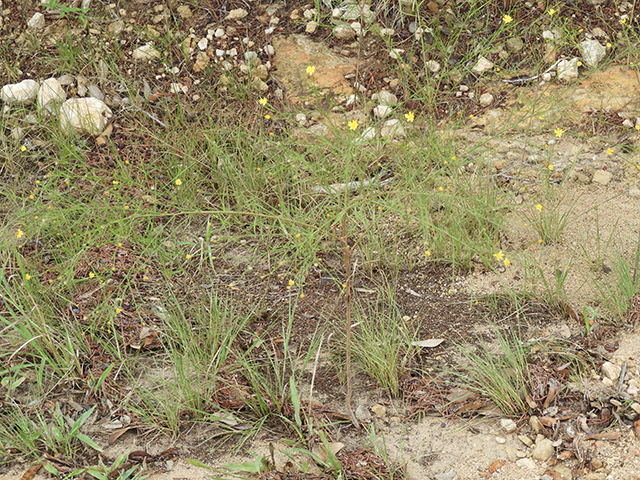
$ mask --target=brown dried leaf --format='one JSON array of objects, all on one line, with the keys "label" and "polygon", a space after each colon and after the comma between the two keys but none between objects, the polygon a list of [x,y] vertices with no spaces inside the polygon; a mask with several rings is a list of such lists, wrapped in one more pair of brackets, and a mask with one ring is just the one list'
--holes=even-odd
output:
[{"label": "brown dried leaf", "polygon": [[497,460],[493,462],[492,463],[489,468],[489,473],[492,474],[494,473],[505,464],[504,460]]},{"label": "brown dried leaf", "polygon": [[32,480],[43,465],[42,463],[38,463],[29,468],[23,475],[21,479],[22,480]]}]

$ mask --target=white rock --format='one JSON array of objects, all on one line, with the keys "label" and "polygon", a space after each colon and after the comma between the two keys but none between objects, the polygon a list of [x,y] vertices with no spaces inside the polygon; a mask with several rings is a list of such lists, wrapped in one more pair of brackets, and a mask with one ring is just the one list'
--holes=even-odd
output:
[{"label": "white rock", "polygon": [[36,12],[27,23],[27,26],[32,29],[37,30],[44,28],[45,24],[45,18],[43,14],[39,12]]},{"label": "white rock", "polygon": [[578,48],[581,53],[584,60],[588,65],[592,67],[596,67],[604,58],[606,54],[606,46],[601,45],[597,40],[594,39],[590,40],[585,40],[578,44]]},{"label": "white rock", "polygon": [[507,441],[505,437],[500,436],[496,436],[495,439],[498,444],[505,444],[506,442]]},{"label": "white rock", "polygon": [[530,458],[521,458],[516,461],[515,464],[520,468],[531,470],[535,469],[537,466],[535,462]]},{"label": "white rock", "polygon": [[386,121],[380,131],[380,136],[387,138],[402,137],[406,137],[406,133],[401,123],[396,119],[393,119]]},{"label": "white rock", "polygon": [[302,126],[306,123],[307,119],[307,116],[303,113],[299,113],[294,116],[295,121]]},{"label": "white rock", "polygon": [[239,20],[247,16],[248,12],[245,10],[241,8],[237,9],[235,9],[230,11],[225,20]]},{"label": "white rock", "polygon": [[344,25],[337,25],[334,30],[334,35],[336,39],[343,40],[350,40],[354,38],[357,32],[350,26]]},{"label": "white rock", "polygon": [[570,60],[561,60],[558,64],[556,68],[558,73],[558,79],[565,82],[569,83],[576,80],[578,77],[578,65],[579,61],[578,58],[574,58]]},{"label": "white rock", "polygon": [[69,74],[64,74],[57,78],[61,86],[69,86],[74,84],[75,80],[73,76]]},{"label": "white rock", "polygon": [[555,36],[553,32],[549,30],[545,30],[542,34],[543,39],[550,41],[555,40]]},{"label": "white rock", "polygon": [[490,70],[494,68],[494,64],[490,61],[484,57],[480,57],[477,63],[473,68],[473,72],[478,73],[482,73],[486,71]]},{"label": "white rock", "polygon": [[224,36],[225,34],[225,32],[223,28],[217,28],[214,33],[215,38],[220,38]]},{"label": "white rock", "polygon": [[606,377],[605,376],[602,380],[602,384],[607,387],[612,387],[613,385],[613,381],[610,379]]},{"label": "white rock", "polygon": [[386,117],[387,116],[392,113],[393,109],[387,105],[379,105],[373,109],[374,114],[376,117],[381,119]]},{"label": "white rock", "polygon": [[318,27],[318,23],[315,21],[309,21],[305,27],[305,32],[308,34],[314,34],[316,31]]},{"label": "white rock", "polygon": [[429,61],[425,62],[425,66],[430,72],[435,73],[439,71],[441,67],[439,63],[437,61],[433,60],[427,60]]},{"label": "white rock", "polygon": [[[610,362],[604,362],[601,367],[602,374],[613,382],[617,381],[621,372],[621,367]],[[599,171],[604,173],[608,173],[610,172]],[[595,179],[595,173],[594,176]]]},{"label": "white rock", "polygon": [[275,53],[275,48],[271,45],[266,45],[264,48],[265,53],[266,53],[271,56],[273,56]]},{"label": "white rock", "polygon": [[543,73],[542,76],[542,80],[546,82],[550,82],[552,78],[551,74],[549,73]]},{"label": "white rock", "polygon": [[479,100],[480,106],[484,108],[489,106],[494,103],[494,98],[492,94],[488,93],[483,93],[485,94],[482,94]]},{"label": "white rock", "polygon": [[63,132],[68,135],[74,132],[82,134],[85,133],[93,135],[98,135],[104,130],[109,120],[112,116],[112,112],[106,104],[100,100],[92,97],[86,98],[73,98],[66,101],[60,109],[60,125]]},{"label": "white rock", "polygon": [[151,60],[155,58],[161,58],[161,55],[159,51],[155,49],[152,45],[147,44],[137,48],[133,52],[133,58],[137,60]]},{"label": "white rock", "polygon": [[351,27],[358,36],[364,35],[365,32],[364,31],[362,28],[361,24],[358,22],[352,22],[354,23],[350,24]]},{"label": "white rock", "polygon": [[315,8],[311,8],[313,9],[308,9],[303,12],[303,17],[306,19],[311,19],[315,16],[316,16],[318,12],[317,11]]},{"label": "white rock", "polygon": [[378,102],[381,105],[393,106],[397,105],[398,101],[397,97],[393,94],[385,90],[383,90],[376,94],[373,94],[371,98],[374,102]]},{"label": "white rock", "polygon": [[629,119],[625,119],[623,122],[623,126],[627,128],[635,128],[635,123],[633,120]]},{"label": "white rock", "polygon": [[394,35],[395,34],[395,30],[392,28],[382,28],[380,31],[380,35],[383,37],[390,37]]},{"label": "white rock", "polygon": [[208,45],[208,39],[205,37],[204,36],[197,44],[199,49],[203,51],[207,49]]},{"label": "white rock", "polygon": [[548,460],[555,452],[555,448],[551,440],[545,438],[536,444],[532,452],[532,457],[543,462]]},{"label": "white rock", "polygon": [[405,51],[404,49],[392,49],[389,53],[389,55],[392,59],[399,60],[401,56]]},{"label": "white rock", "polygon": [[355,140],[354,139],[354,143],[359,144],[365,143],[371,140],[375,137],[377,133],[375,127],[367,127],[359,137]]},{"label": "white rock", "polygon": [[634,396],[638,395],[639,391],[640,393],[640,389],[638,389],[638,387],[632,385],[628,387],[626,391],[629,395]]},{"label": "white rock", "polygon": [[51,113],[57,113],[57,106],[66,100],[66,94],[59,80],[53,77],[45,80],[42,84],[38,92],[37,99],[37,105],[40,110],[45,109]]},{"label": "white rock", "polygon": [[2,87],[0,91],[0,98],[4,103],[13,104],[26,104],[35,100],[39,89],[38,83],[33,80],[29,79],[15,84],[8,84]]},{"label": "white rock", "polygon": [[[610,182],[612,178],[612,174],[610,172],[602,170],[596,170],[593,175],[592,180],[593,183],[597,183],[601,185],[606,185]],[[604,363],[603,365],[603,374],[604,372]],[[618,370],[621,368],[617,366]],[[608,377],[614,380],[614,378]]]}]

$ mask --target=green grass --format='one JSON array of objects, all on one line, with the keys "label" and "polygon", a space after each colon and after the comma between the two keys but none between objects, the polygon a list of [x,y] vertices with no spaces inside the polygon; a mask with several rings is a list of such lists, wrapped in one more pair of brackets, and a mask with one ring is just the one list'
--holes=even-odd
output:
[{"label": "green grass", "polygon": [[[569,226],[582,215],[568,191],[568,172],[562,172],[559,184],[548,164],[538,168],[537,183],[527,204],[517,206],[518,186],[498,183],[490,141],[539,130],[553,138],[555,128],[570,128],[542,95],[510,113],[481,144],[466,141],[459,135],[482,109],[456,95],[464,84],[478,97],[485,85],[472,70],[480,55],[492,60],[496,67],[483,75],[496,80],[546,70],[544,31],[557,28],[557,53],[571,55],[581,37],[579,21],[563,10],[539,12],[532,20],[526,12],[495,10],[495,2],[477,1],[451,5],[438,15],[426,14],[424,1],[415,5],[423,14],[403,12],[398,2],[382,2],[377,8],[387,28],[405,29],[412,20],[423,30],[420,37],[374,39],[374,25],[359,42],[360,50],[404,48],[398,60],[381,55],[384,72],[399,83],[400,104],[392,113],[408,131],[406,140],[379,139],[361,145],[355,141],[376,119],[349,129],[349,111],[334,117],[328,111],[340,104],[310,81],[307,102],[293,107],[273,94],[252,91],[250,77],[211,61],[205,69],[207,84],[193,85],[188,95],[165,95],[152,102],[149,94],[179,80],[192,61],[178,15],[167,19],[156,45],[164,57],[155,63],[132,63],[128,52],[155,36],[138,25],[122,41],[93,42],[86,27],[107,26],[112,14],[97,7],[90,13],[57,5],[56,11],[68,24],[54,45],[44,47],[40,37],[29,33],[11,47],[0,41],[0,60],[7,81],[19,81],[25,72],[39,78],[66,73],[87,76],[107,92],[131,99],[127,108],[115,109],[114,131],[101,147],[92,138],[63,136],[55,120],[29,106],[4,111],[0,145],[1,168],[0,293],[0,396],[15,406],[0,412],[0,452],[11,461],[19,455],[36,460],[46,453],[79,456],[94,447],[82,432],[84,415],[67,422],[59,405],[46,403],[59,389],[77,388],[92,406],[106,398],[117,399],[145,426],[177,438],[194,424],[214,425],[216,438],[243,445],[266,428],[284,428],[298,444],[330,428],[311,417],[306,391],[321,338],[345,330],[350,315],[316,319],[318,328],[299,337],[296,320],[307,313],[303,300],[314,291],[317,272],[333,280],[340,296],[338,312],[353,310],[352,355],[355,369],[394,396],[402,396],[400,380],[409,373],[418,353],[411,344],[421,326],[406,323],[397,295],[402,275],[436,265],[457,275],[500,273],[512,262],[523,268],[519,291],[504,287],[517,309],[525,298],[556,306],[568,298],[566,268],[553,275],[540,252],[525,255],[507,241],[510,216],[520,215],[547,247],[563,243]],[[528,357],[520,339],[497,333],[503,356],[497,359],[488,350],[462,350],[469,362],[464,380],[510,414],[524,413]],[[596,249],[581,252],[595,266],[608,259],[614,274],[604,283],[596,272],[584,282],[597,285],[601,318],[622,319],[637,288],[638,249],[624,251],[613,234],[605,240],[598,234]],[[602,67],[620,61],[637,63],[637,33],[627,25],[610,25],[614,45]],[[350,301],[348,280],[362,276],[375,280],[382,290],[375,302]],[[299,133],[294,115],[303,111],[330,124],[327,138]],[[394,181],[349,192],[327,193],[335,185],[372,179],[381,175]],[[331,341],[333,371],[344,373],[347,341]],[[121,457],[111,465],[98,464],[86,472],[100,479],[124,463]],[[517,36],[528,44],[523,52],[505,51],[505,42]],[[38,398],[46,408],[41,412],[23,406]],[[358,98],[357,108],[369,108],[368,98]],[[430,60],[439,62],[439,72],[428,69]],[[330,27],[330,20],[320,14],[319,23]],[[257,329],[264,312],[268,326]],[[578,252],[563,267],[580,261]],[[132,478],[141,472],[127,470],[124,475]]]}]

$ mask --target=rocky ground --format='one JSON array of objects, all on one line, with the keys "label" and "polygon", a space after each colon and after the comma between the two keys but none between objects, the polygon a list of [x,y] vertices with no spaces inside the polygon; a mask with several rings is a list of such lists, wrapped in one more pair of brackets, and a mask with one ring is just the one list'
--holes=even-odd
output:
[{"label": "rocky ground", "polygon": [[[213,82],[224,92],[226,76],[207,77],[211,64],[243,74],[252,70],[255,95],[286,106],[294,120],[293,135],[332,136],[331,129],[357,120],[363,143],[385,138],[407,143],[424,128],[419,116],[430,115],[440,119],[441,129],[457,139],[460,155],[456,155],[461,171],[473,174],[480,158],[490,163],[495,181],[510,184],[516,205],[531,205],[539,185],[539,165],[546,165],[557,180],[570,171],[562,208],[577,212],[559,242],[540,246],[534,231],[526,229],[521,216],[513,215],[504,246],[523,253],[513,258],[511,268],[489,273],[481,271],[449,281],[428,270],[404,273],[398,297],[406,316],[424,320],[424,334],[446,341],[425,353],[425,362],[431,366],[454,361],[449,348],[464,333],[486,335],[491,331],[482,314],[467,311],[469,297],[497,293],[506,287],[519,290],[527,280],[527,257],[535,257],[550,282],[568,268],[563,288],[574,311],[593,304],[598,284],[588,282],[594,265],[578,254],[582,248],[596,248],[596,233],[602,239],[615,238],[620,251],[632,256],[640,227],[640,157],[634,147],[640,135],[640,89],[637,66],[618,62],[600,69],[577,65],[580,61],[549,50],[551,70],[521,72],[519,83],[499,74],[500,51],[491,58],[475,58],[471,77],[458,79],[458,88],[432,105],[416,104],[384,66],[406,56],[405,40],[429,33],[409,21],[382,26],[376,35],[358,36],[373,8],[351,12],[347,4],[338,18],[320,5],[168,1],[76,2],[78,8],[88,6],[87,14],[69,10],[66,17],[31,0],[0,1],[0,39],[18,51],[28,42],[38,42],[43,55],[69,35],[93,35],[97,42],[113,43],[122,53],[121,73],[136,87],[136,93],[154,105],[154,97],[178,96],[195,115],[210,100],[207,85]],[[542,310],[526,330],[526,339],[563,340],[590,353],[595,363],[580,385],[566,378],[567,394],[538,415],[523,419],[508,419],[490,408],[457,401],[466,392],[446,391],[444,397],[455,406],[436,417],[429,399],[437,385],[422,384],[406,389],[409,404],[390,399],[383,391],[362,381],[355,395],[360,423],[373,428],[391,457],[407,465],[406,478],[465,479],[640,479],[640,450],[636,433],[640,403],[640,341],[636,326],[639,305],[634,305],[627,322],[617,327],[603,326],[584,340],[582,319]],[[107,65],[96,57],[95,73],[69,75],[62,66],[36,58],[5,61],[0,77],[3,86],[26,78],[40,82],[53,75],[69,96],[98,98],[103,103],[101,133],[113,114],[112,129],[126,123],[125,111],[137,107],[128,90],[112,80]],[[154,457],[154,479],[209,478],[208,471],[184,462],[194,456],[211,465],[240,460],[201,448],[209,432],[196,429],[181,438],[148,437],[141,441],[130,431],[104,450],[105,458],[115,458],[120,452],[139,449],[155,456],[173,449],[169,455]],[[589,42],[596,40],[606,55],[620,19],[634,20],[632,3],[588,1],[584,10],[600,8],[603,25],[592,23]],[[180,27],[182,63],[160,65],[162,38],[172,20]],[[371,437],[351,428],[337,428],[333,440],[353,448],[369,446]],[[331,379],[317,387],[318,404],[340,406],[341,387],[330,387]],[[269,456],[269,444],[284,448],[278,433],[266,432],[247,450]],[[26,128],[15,127],[3,133],[31,148],[38,148],[38,136],[25,136]],[[590,64],[602,61],[598,48],[590,43],[574,53]],[[334,101],[326,111],[316,107],[310,92],[315,87]],[[338,292],[318,286],[317,297],[330,304],[337,301]],[[18,479],[27,468],[15,463],[0,478]],[[324,309],[308,294],[309,323]],[[605,255],[598,274],[606,281],[614,257]],[[160,126],[169,114],[156,107],[147,114]],[[433,16],[446,11],[447,2],[428,2]],[[504,47],[526,57],[526,45],[521,41]],[[439,58],[424,66],[435,73],[442,68]],[[362,279],[362,298],[376,283]],[[402,122],[405,110],[416,114],[417,121]],[[96,434],[108,437],[107,426],[95,425]],[[393,49],[382,48],[390,37],[397,39]],[[288,459],[278,453],[275,464],[284,466]],[[417,420],[409,417],[417,411],[429,414]],[[280,478],[304,478],[283,471]],[[604,422],[613,426],[603,431],[597,426]]]}]

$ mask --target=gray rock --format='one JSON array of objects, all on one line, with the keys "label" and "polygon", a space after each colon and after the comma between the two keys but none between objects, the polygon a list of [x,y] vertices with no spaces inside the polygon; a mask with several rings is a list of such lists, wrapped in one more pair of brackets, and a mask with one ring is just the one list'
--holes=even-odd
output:
[{"label": "gray rock", "polygon": [[506,41],[505,48],[506,46],[507,51],[517,53],[523,50],[525,46],[523,41],[518,37],[512,37]]},{"label": "gray rock", "polygon": [[354,139],[354,143],[359,144],[361,144],[366,143],[376,137],[377,132],[375,128],[376,127],[367,127],[359,137],[355,140]]},{"label": "gray rock", "polygon": [[592,5],[592,6],[599,5],[606,2],[608,0],[585,0],[587,4]]},{"label": "gray rock", "polygon": [[486,71],[488,71],[494,68],[494,64],[490,61],[484,57],[480,57],[478,61],[472,70],[476,73],[482,73]]},{"label": "gray rock", "polygon": [[347,25],[337,25],[334,30],[334,35],[336,39],[343,40],[350,40],[354,38],[356,34],[356,32],[351,26]]},{"label": "gray rock", "polygon": [[377,105],[373,110],[375,116],[380,119],[384,118],[392,113],[392,108],[386,105]]},{"label": "gray rock", "polygon": [[578,49],[579,49],[585,62],[592,67],[597,67],[598,63],[603,60],[606,54],[606,48],[598,42],[598,40],[593,39],[591,40],[585,40],[578,45]]},{"label": "gray rock", "polygon": [[532,454],[533,458],[544,462],[551,458],[555,452],[555,448],[551,440],[545,438],[538,442],[533,449]]},{"label": "gray rock", "polygon": [[364,404],[359,404],[356,409],[355,414],[356,418],[359,420],[363,422],[369,422],[371,419],[371,414],[367,406],[363,405]]},{"label": "gray rock", "polygon": [[74,84],[75,80],[73,76],[69,74],[64,74],[57,78],[61,86],[69,86]]},{"label": "gray rock", "polygon": [[494,98],[492,94],[488,93],[483,93],[485,94],[481,95],[479,100],[480,106],[484,108],[489,106],[494,103]]},{"label": "gray rock", "polygon": [[435,475],[435,479],[438,480],[454,480],[458,473],[452,470],[451,471],[445,472],[438,474]]},{"label": "gray rock", "polygon": [[505,432],[510,433],[514,432],[517,428],[517,424],[511,419],[501,419],[500,422],[501,427]]},{"label": "gray rock", "polygon": [[398,101],[397,97],[393,94],[387,91],[383,90],[378,93],[372,95],[371,99],[375,102],[378,102],[380,105],[393,106],[397,105]]},{"label": "gray rock", "polygon": [[401,58],[402,54],[404,54],[405,50],[404,49],[400,49],[397,48],[393,49],[389,52],[389,56],[393,59],[398,60]]},{"label": "gray rock", "polygon": [[108,32],[113,35],[117,35],[121,34],[125,27],[125,25],[124,21],[120,19],[109,24],[107,27]]},{"label": "gray rock", "polygon": [[[621,372],[621,367],[610,362],[606,362],[602,364],[601,370],[603,375],[607,378],[614,382],[617,381]],[[609,173],[602,171],[598,171],[596,172]],[[595,180],[595,173],[594,178]]]},{"label": "gray rock", "polygon": [[98,135],[104,130],[109,120],[112,116],[112,112],[104,102],[92,97],[86,98],[72,98],[63,103],[59,113],[61,130],[68,135],[74,132],[82,134]]},{"label": "gray rock", "polygon": [[558,80],[569,83],[576,80],[578,77],[578,68],[579,58],[574,58],[570,60],[562,60],[557,64]]},{"label": "gray rock", "polygon": [[28,79],[16,84],[10,84],[4,85],[0,91],[0,98],[4,103],[13,104],[26,104],[35,100],[38,92],[39,87],[37,82],[30,79]]},{"label": "gray rock", "polygon": [[37,101],[37,105],[40,110],[45,109],[50,113],[57,113],[57,107],[66,100],[66,93],[62,87],[58,79],[51,77],[53,78],[46,79],[42,84],[38,92]]},{"label": "gray rock", "polygon": [[323,124],[319,123],[315,124],[308,128],[308,132],[313,135],[320,136],[325,136],[329,134],[329,130],[327,126]]},{"label": "gray rock", "polygon": [[37,30],[44,28],[45,24],[45,18],[43,14],[39,12],[37,12],[28,20],[27,25],[30,29]]},{"label": "gray rock", "polygon": [[591,32],[593,36],[602,38],[606,38],[607,36],[606,32],[599,27],[596,27],[592,29],[592,32]]},{"label": "gray rock", "polygon": [[99,87],[98,88],[94,83],[88,85],[88,94],[89,96],[97,99],[103,101],[105,100],[105,96],[101,91]]},{"label": "gray rock", "polygon": [[381,129],[380,133],[382,137],[387,138],[402,137],[402,138],[406,137],[406,133],[403,127],[397,119],[392,119],[385,122],[385,123]]}]

